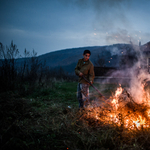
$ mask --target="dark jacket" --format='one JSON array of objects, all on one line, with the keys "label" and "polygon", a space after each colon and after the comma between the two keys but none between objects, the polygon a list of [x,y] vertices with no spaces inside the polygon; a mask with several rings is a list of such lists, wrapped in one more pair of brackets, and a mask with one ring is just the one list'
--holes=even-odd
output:
[{"label": "dark jacket", "polygon": [[79,78],[79,83],[83,83],[87,84],[87,81],[86,81],[81,77],[79,75],[80,72],[82,72],[86,79],[93,82],[95,75],[94,71],[94,67],[91,61],[89,60],[86,62],[85,63],[83,59],[79,59],[77,64],[75,68],[75,72],[77,76],[78,74]]}]

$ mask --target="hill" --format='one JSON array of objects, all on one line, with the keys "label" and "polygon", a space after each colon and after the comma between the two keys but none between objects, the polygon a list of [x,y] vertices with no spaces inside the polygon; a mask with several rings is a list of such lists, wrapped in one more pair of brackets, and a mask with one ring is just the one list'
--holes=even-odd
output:
[{"label": "hill", "polygon": [[94,66],[97,59],[98,59],[98,55],[102,58],[106,59],[105,60],[105,67],[119,67],[119,59],[122,54],[122,50],[123,51],[132,46],[129,44],[113,44],[115,45],[105,46],[100,46],[86,47],[74,48],[61,50],[48,53],[38,56],[39,59],[43,61],[46,61],[46,65],[47,65],[50,67],[56,67],[56,68],[61,66],[64,70],[71,73],[72,72],[73,72],[78,60],[78,59],[82,58],[83,52],[85,49],[89,49],[91,51],[91,55],[90,60],[93,62]]}]

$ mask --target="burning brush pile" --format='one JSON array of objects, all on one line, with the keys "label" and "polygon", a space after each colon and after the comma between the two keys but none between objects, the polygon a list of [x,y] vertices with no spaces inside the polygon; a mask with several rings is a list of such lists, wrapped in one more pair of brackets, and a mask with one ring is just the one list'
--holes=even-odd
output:
[{"label": "burning brush pile", "polygon": [[134,130],[140,130],[146,128],[150,128],[150,96],[148,90],[147,90],[143,88],[142,99],[138,104],[136,100],[135,100],[127,90],[122,88],[120,84],[116,91],[108,100],[104,100],[103,98],[99,100],[101,104],[98,106],[95,105],[98,104],[94,102],[93,104],[86,108],[86,109],[80,119],[82,119],[86,121],[89,125],[100,126],[111,126],[118,127],[123,130],[129,131]]}]

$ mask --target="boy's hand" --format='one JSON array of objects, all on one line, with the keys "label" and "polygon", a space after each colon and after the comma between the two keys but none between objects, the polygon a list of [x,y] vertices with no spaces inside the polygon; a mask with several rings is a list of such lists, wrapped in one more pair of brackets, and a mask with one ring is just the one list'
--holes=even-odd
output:
[{"label": "boy's hand", "polygon": [[82,77],[83,75],[82,71],[81,73],[80,71],[79,76]]},{"label": "boy's hand", "polygon": [[88,82],[88,85],[94,84],[93,83],[91,80],[89,84]]}]

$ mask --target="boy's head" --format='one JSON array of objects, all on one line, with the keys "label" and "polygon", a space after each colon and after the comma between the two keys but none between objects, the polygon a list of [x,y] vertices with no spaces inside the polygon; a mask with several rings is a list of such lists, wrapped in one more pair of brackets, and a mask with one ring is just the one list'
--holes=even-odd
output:
[{"label": "boy's head", "polygon": [[91,53],[89,50],[84,50],[83,54],[84,60],[84,61],[88,61],[90,57]]},{"label": "boy's head", "polygon": [[87,53],[91,55],[91,54],[90,50],[84,50],[83,55],[87,54]]}]

